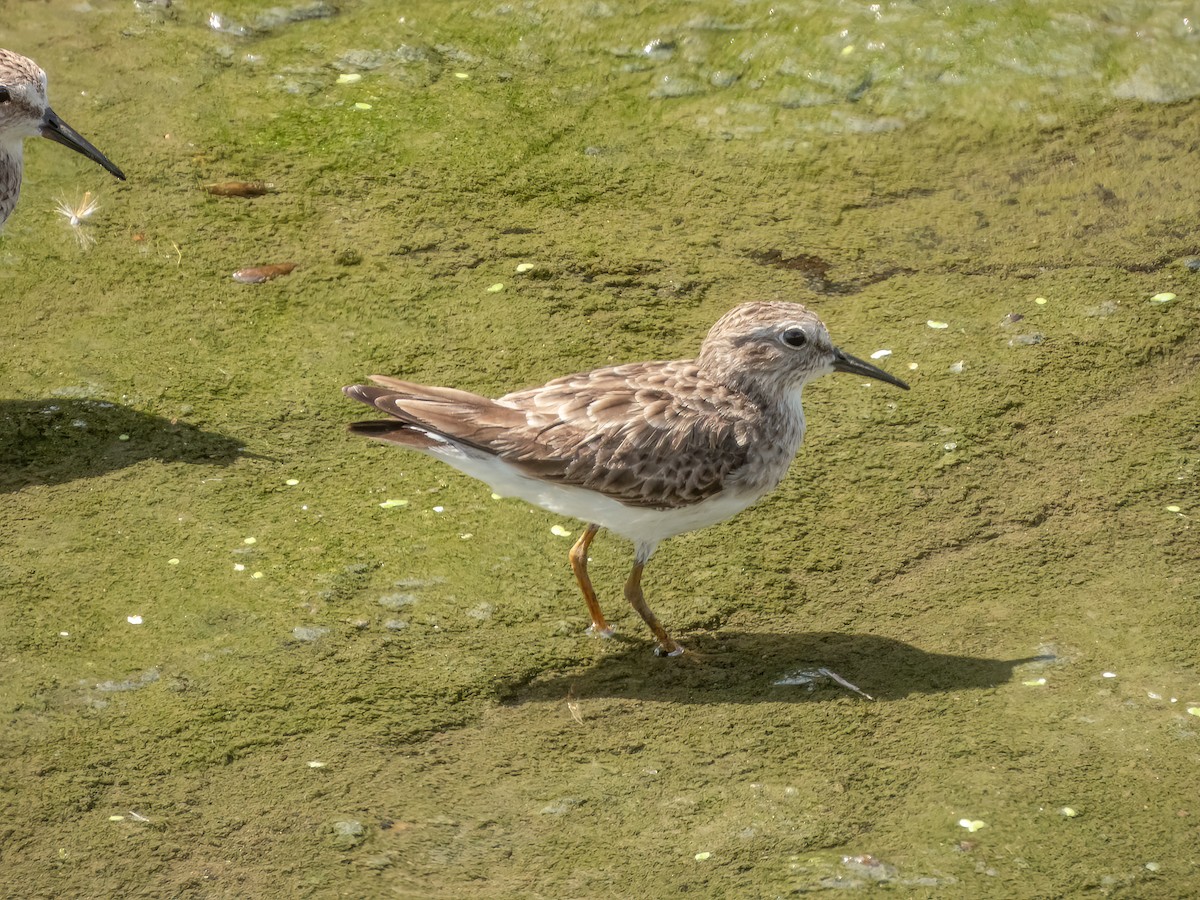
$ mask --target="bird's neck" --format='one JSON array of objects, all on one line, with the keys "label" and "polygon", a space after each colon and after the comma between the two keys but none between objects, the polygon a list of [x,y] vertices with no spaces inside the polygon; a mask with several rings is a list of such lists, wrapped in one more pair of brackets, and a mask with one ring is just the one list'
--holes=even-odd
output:
[{"label": "bird's neck", "polygon": [[23,145],[19,139],[12,143],[0,141],[0,226],[6,220],[16,204],[20,193],[23,167]]},{"label": "bird's neck", "polygon": [[802,431],[804,418],[801,404],[803,383],[783,384],[776,382],[766,382],[748,373],[741,377],[726,379],[727,386],[750,398],[762,409],[779,421],[797,422]]},{"label": "bird's neck", "polygon": [[740,475],[743,489],[761,495],[773,489],[785,476],[804,439],[805,431],[805,419],[801,403],[801,384],[781,394],[774,394],[771,400],[760,404],[757,435],[749,450],[754,464],[744,466]]},{"label": "bird's neck", "polygon": [[790,456],[794,456],[803,441],[806,423],[802,405],[802,393],[803,383],[799,383],[776,398],[776,407],[778,411],[778,426],[781,432],[780,437],[781,444],[788,450]]}]

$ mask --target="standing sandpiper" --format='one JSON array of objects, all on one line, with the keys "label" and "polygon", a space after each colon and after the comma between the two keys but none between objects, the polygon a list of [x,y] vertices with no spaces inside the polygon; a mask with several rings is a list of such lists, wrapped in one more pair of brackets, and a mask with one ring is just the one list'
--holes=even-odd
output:
[{"label": "standing sandpiper", "polygon": [[711,328],[696,359],[633,363],[567,376],[493,400],[453,388],[426,386],[383,376],[370,376],[376,386],[346,386],[345,394],[394,417],[350,424],[351,432],[426,453],[492,486],[495,491],[589,523],[568,556],[592,620],[591,632],[608,637],[612,632],[601,611],[587,572],[588,547],[601,526],[634,542],[635,562],[624,595],[657,637],[656,655],[674,656],[683,652],[646,604],[641,587],[642,569],[662,540],[723,521],[751,505],[781,483],[806,431],[800,393],[807,382],[835,370],[871,377],[907,390],[905,382],[834,347],[823,323],[802,305],[784,302],[752,302],[733,308]]},{"label": "standing sandpiper", "polygon": [[17,203],[21,187],[23,167],[23,141],[27,137],[40,135],[77,151],[100,165],[122,181],[125,175],[95,147],[61,119],[47,104],[47,76],[32,60],[8,50],[0,49],[0,227],[6,221]]}]

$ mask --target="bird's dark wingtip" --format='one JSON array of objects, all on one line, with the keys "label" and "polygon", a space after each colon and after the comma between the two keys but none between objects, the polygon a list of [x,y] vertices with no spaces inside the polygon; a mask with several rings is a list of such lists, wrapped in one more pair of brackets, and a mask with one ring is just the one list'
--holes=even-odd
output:
[{"label": "bird's dark wingtip", "polygon": [[367,385],[356,384],[344,387],[343,390],[344,395],[350,398],[369,405],[374,405],[377,398],[387,393],[379,388]]},{"label": "bird's dark wingtip", "polygon": [[394,420],[367,420],[349,423],[346,429],[352,433],[370,437],[376,437],[393,432],[403,427],[401,423]]}]

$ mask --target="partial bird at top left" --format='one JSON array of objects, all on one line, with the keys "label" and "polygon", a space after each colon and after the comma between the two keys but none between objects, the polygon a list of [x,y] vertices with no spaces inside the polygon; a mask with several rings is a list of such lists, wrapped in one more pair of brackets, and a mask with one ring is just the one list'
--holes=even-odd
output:
[{"label": "partial bird at top left", "polygon": [[23,143],[25,138],[39,135],[69,147],[97,163],[119,179],[125,180],[125,175],[100,151],[59,117],[48,105],[46,73],[32,60],[8,50],[0,49],[0,227],[6,221],[16,204],[20,193],[23,169]]}]

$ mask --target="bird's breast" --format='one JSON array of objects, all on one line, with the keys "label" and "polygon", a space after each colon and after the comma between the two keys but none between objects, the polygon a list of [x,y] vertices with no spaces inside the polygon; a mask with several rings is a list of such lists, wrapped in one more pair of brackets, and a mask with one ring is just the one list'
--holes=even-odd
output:
[{"label": "bird's breast", "polygon": [[775,488],[785,476],[803,441],[805,430],[805,420],[800,401],[800,393],[797,389],[794,394],[763,416],[758,433],[749,448],[746,462],[735,474],[733,481],[743,489],[762,495]]}]

